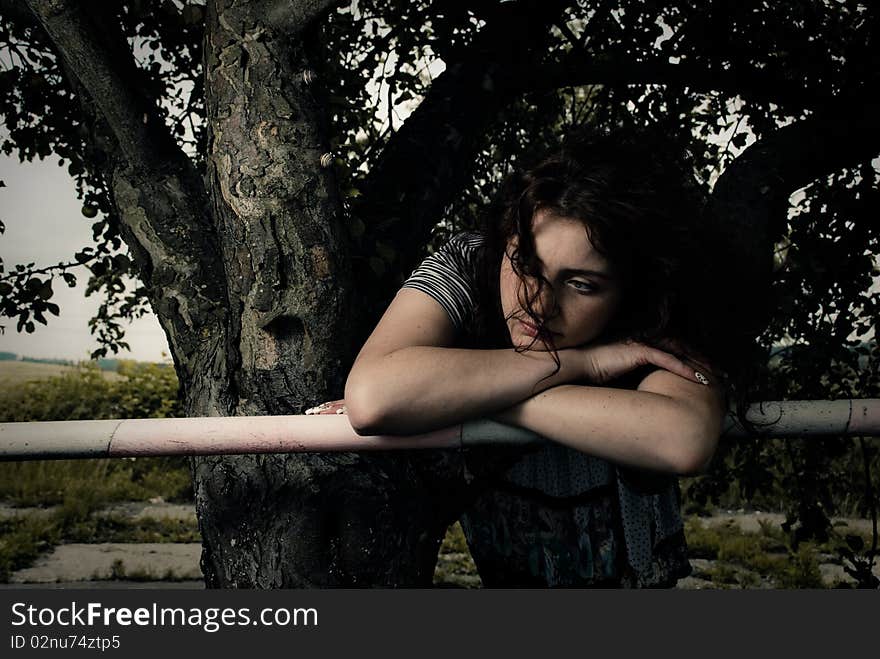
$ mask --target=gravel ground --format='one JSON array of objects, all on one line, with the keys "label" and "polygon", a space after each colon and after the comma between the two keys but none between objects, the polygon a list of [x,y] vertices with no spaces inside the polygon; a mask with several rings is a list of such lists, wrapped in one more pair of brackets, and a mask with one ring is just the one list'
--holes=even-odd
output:
[{"label": "gravel ground", "polygon": [[41,557],[31,567],[13,572],[9,583],[49,583],[59,581],[98,581],[131,578],[153,581],[197,580],[202,577],[199,562],[201,551],[201,543],[101,543],[95,544],[73,543],[58,546],[50,553]]},{"label": "gravel ground", "polygon": [[[61,545],[36,560],[32,566],[13,573],[9,583],[0,587],[32,587],[203,588],[199,566],[200,543],[105,543],[93,544],[77,543]],[[129,502],[108,506],[96,515],[124,515],[135,521],[145,519],[196,520],[193,505],[172,504],[160,502]],[[767,522],[778,527],[784,520],[784,515],[774,513],[735,511],[719,511],[711,516],[697,518],[705,525],[737,526],[745,532],[760,532],[760,523]],[[454,566],[469,559],[463,553],[440,556],[439,566],[453,575],[446,579],[445,586],[472,588],[480,586],[479,576],[456,573]],[[717,587],[705,577],[715,562],[704,559],[691,558],[694,573],[678,583],[680,589],[703,589]],[[52,508],[15,508],[0,504],[0,518],[49,515]],[[841,566],[833,563],[821,563],[820,568],[824,579],[830,586],[839,581],[852,581]],[[872,520],[839,518],[832,521],[838,526],[871,534]],[[756,588],[773,588],[765,578]],[[873,570],[880,578],[880,563]]]}]

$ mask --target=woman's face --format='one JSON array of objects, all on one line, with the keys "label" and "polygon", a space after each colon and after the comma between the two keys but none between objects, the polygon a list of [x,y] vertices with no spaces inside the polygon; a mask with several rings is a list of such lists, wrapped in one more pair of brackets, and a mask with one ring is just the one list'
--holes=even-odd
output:
[{"label": "woman's face", "polygon": [[[622,294],[619,280],[608,261],[592,246],[583,223],[574,219],[555,215],[548,211],[538,210],[535,214],[533,224],[534,242],[542,273],[551,286],[545,284],[539,297],[532,305],[539,318],[546,319],[545,331],[552,335],[553,344],[559,349],[577,346],[593,341],[606,329],[618,308]],[[523,300],[536,289],[537,281],[528,278],[523,282],[514,272],[509,256],[504,254],[500,272],[500,291],[502,308],[512,342],[515,347],[527,347],[534,343],[533,349],[540,350],[546,349],[542,341],[534,341],[539,332],[524,309]],[[556,313],[548,307],[555,299]],[[515,246],[509,243],[507,252]]]}]

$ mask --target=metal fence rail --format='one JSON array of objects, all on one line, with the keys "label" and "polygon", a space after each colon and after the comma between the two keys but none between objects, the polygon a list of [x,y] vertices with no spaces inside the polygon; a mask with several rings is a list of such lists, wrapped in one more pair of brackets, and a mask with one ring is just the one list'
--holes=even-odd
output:
[{"label": "metal fence rail", "polygon": [[[343,415],[294,415],[288,416],[217,417],[0,423],[0,460],[22,460],[79,458],[348,451],[369,451],[399,449],[448,448],[492,444],[521,444],[545,440],[534,433],[487,420],[473,421],[424,434],[405,436],[358,436]],[[769,401],[752,405],[746,419],[754,424],[761,436],[784,438],[845,435],[880,436],[880,399],[849,399],[833,401]],[[750,435],[729,415],[723,437],[732,438]]]}]

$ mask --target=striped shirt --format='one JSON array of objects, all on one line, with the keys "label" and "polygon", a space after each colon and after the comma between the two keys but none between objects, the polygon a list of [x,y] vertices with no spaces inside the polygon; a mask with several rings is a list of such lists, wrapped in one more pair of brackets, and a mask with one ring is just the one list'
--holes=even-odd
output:
[{"label": "striped shirt", "polygon": [[[683,523],[680,511],[680,491],[676,477],[625,468],[557,443],[549,442],[544,448],[526,454],[504,474],[504,479],[515,486],[532,489],[553,497],[577,497],[595,488],[616,483],[621,518],[629,565],[640,575],[645,575],[645,581],[650,582],[654,549],[664,540],[682,531]],[[447,313],[455,329],[463,335],[472,328],[477,298],[477,264],[484,237],[475,233],[462,233],[455,236],[439,250],[426,258],[402,286],[418,290],[435,299]],[[590,516],[574,504],[574,519],[584,524]]]}]

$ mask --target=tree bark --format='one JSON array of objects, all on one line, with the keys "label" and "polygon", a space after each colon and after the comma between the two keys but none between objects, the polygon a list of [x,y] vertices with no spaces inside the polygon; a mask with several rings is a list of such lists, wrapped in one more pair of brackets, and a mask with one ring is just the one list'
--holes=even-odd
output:
[{"label": "tree bark", "polygon": [[[308,40],[302,32],[291,32],[287,15],[273,12],[276,2],[210,2],[206,28],[205,68],[209,132],[208,181],[215,224],[225,264],[229,298],[230,330],[223,348],[231,357],[230,384],[234,395],[229,415],[294,414],[320,401],[340,396],[353,350],[351,309],[354,286],[348,259],[348,238],[331,168],[322,167],[321,156],[328,150],[321,108],[312,95],[305,72],[310,68]],[[197,505],[204,546],[202,565],[207,585],[215,587],[430,586],[440,541],[461,507],[456,498],[459,469],[454,455],[437,453],[405,455],[328,454],[209,457],[193,459]]]},{"label": "tree bark", "polygon": [[[321,400],[339,396],[354,348],[350,332],[352,283],[344,223],[331,172],[320,165],[325,143],[321,110],[307,87],[308,49],[302,32],[331,2],[300,3],[285,11],[275,2],[211,2],[208,7],[205,72],[210,136],[207,180],[202,179],[156,117],[156,102],[140,92],[137,67],[120,31],[106,11],[69,2],[36,0],[30,3],[56,50],[107,157],[104,169],[125,239],[171,347],[188,416],[295,413]],[[277,455],[196,458],[191,461],[204,548],[202,565],[208,587],[430,586],[442,536],[461,510],[464,492],[458,455],[434,451],[388,454]]]}]

